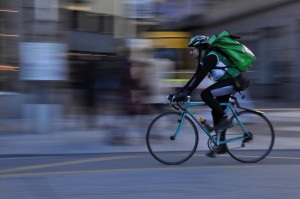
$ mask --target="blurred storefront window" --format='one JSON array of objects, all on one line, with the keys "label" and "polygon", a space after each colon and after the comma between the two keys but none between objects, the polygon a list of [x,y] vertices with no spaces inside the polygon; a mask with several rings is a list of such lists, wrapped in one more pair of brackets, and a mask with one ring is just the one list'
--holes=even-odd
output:
[{"label": "blurred storefront window", "polygon": [[114,30],[113,27],[114,17],[111,15],[92,13],[84,11],[72,11],[71,26],[73,30],[79,30],[83,31],[92,32],[105,33],[112,34]]}]

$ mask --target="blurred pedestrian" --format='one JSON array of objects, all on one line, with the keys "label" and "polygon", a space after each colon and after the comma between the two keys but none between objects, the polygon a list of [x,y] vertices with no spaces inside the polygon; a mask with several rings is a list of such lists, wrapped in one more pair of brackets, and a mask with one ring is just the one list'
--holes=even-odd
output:
[{"label": "blurred pedestrian", "polygon": [[127,136],[127,132],[129,127],[131,123],[131,118],[130,116],[134,114],[131,91],[132,91],[133,83],[131,73],[131,69],[132,65],[129,58],[130,54],[129,49],[125,46],[118,46],[116,50],[116,56],[112,66],[114,69],[114,78],[113,78],[118,85],[115,89],[115,96],[116,100],[114,103],[113,107],[115,110],[114,114],[115,114],[113,134],[112,133],[111,144],[128,144]]},{"label": "blurred pedestrian", "polygon": [[96,125],[95,123],[96,119],[95,117],[97,112],[96,99],[96,83],[98,71],[97,70],[97,64],[96,60],[87,60],[83,71],[82,70],[83,80],[83,85],[84,95],[83,100],[86,117],[86,123],[89,128],[95,127]]},{"label": "blurred pedestrian", "polygon": [[133,82],[131,74],[131,70],[132,64],[129,59],[130,53],[128,48],[124,46],[121,46],[117,48],[117,56],[115,61],[115,65],[118,70],[117,71],[120,83],[118,88],[119,102],[121,106],[119,110],[121,115],[130,115],[133,113],[131,91],[133,86]]}]

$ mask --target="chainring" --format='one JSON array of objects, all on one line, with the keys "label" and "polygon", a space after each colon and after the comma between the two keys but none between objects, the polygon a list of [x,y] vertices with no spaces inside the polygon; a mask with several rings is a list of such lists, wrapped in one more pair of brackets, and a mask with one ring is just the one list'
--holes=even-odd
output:
[{"label": "chainring", "polygon": [[[211,151],[218,152],[222,150],[224,150],[222,149],[226,146],[224,144],[218,145],[217,145],[213,142],[212,138],[209,138],[207,143],[208,147]],[[217,137],[216,135],[215,135],[213,136],[212,136],[216,141]]]}]

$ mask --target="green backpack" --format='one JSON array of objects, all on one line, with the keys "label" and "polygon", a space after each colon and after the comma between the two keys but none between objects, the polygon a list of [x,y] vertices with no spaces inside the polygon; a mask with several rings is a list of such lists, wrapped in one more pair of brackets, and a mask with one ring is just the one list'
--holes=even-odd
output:
[{"label": "green backpack", "polygon": [[240,38],[229,34],[231,33],[227,32],[229,31],[224,31],[218,35],[216,35],[212,36],[209,40],[209,44],[211,45],[212,50],[214,50],[227,57],[232,63],[235,66],[242,72],[244,72],[248,70],[252,65],[256,59],[255,55],[244,45],[235,40],[235,39]]}]

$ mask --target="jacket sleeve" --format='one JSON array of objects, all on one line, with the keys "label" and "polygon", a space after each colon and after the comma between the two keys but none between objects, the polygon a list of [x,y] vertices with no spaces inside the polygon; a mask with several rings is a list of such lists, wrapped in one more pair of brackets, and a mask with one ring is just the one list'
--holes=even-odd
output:
[{"label": "jacket sleeve", "polygon": [[213,54],[206,56],[203,60],[203,66],[199,64],[197,69],[194,75],[193,76],[181,90],[181,92],[184,92],[188,94],[192,93],[192,92],[201,82],[206,76],[216,65],[218,61],[218,57],[214,54]]}]

